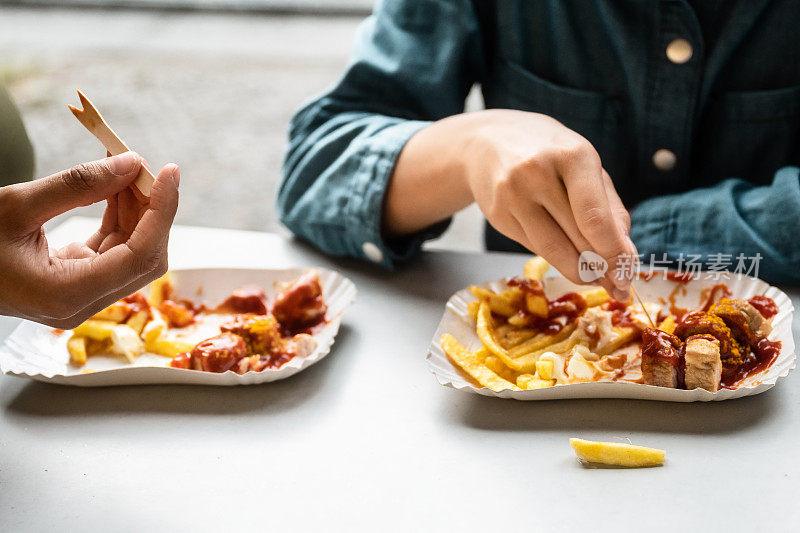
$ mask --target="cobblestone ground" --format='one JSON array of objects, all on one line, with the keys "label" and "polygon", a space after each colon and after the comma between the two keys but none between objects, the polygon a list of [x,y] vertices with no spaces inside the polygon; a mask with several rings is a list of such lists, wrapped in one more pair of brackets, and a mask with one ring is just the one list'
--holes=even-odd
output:
[{"label": "cobblestone ground", "polygon": [[[182,168],[181,202],[177,223],[230,228],[280,231],[274,205],[289,117],[300,103],[335,81],[346,63],[358,19],[341,17],[325,18],[48,9],[0,8],[0,81],[6,85],[19,106],[36,151],[38,177],[105,154],[99,145],[73,118],[65,106],[78,100],[74,89],[80,88],[91,98],[120,136],[155,166],[174,161]],[[479,249],[479,217],[474,208],[459,216],[449,233],[435,244],[439,248]],[[80,214],[100,215],[100,206],[85,207]]]}]

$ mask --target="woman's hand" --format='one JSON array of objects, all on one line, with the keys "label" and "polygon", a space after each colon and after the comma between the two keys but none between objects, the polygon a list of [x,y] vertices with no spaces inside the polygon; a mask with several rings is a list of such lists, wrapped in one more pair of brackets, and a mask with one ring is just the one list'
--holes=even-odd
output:
[{"label": "woman's hand", "polygon": [[[129,186],[144,163],[138,154],[128,152],[117,156],[79,165],[71,169],[39,180],[0,188],[0,314],[20,317],[64,329],[72,328],[105,307],[137,290],[166,272],[169,231],[177,209],[180,174],[177,165],[167,165],[159,172],[149,200],[139,201]],[[57,251],[49,248],[41,225],[55,216],[77,207],[89,205],[107,199],[107,206],[100,229],[84,243],[73,243]]]},{"label": "woman's hand", "polygon": [[[596,151],[586,139],[550,117],[541,114],[509,110],[489,110],[450,117],[422,130],[413,136],[401,153],[387,198],[385,226],[390,233],[399,234],[410,233],[446,217],[475,201],[491,224],[499,231],[544,258],[569,279],[577,283],[583,283],[579,275],[579,257],[582,252],[595,252],[608,263],[608,272],[598,280],[615,298],[628,299],[629,279],[618,279],[616,269],[622,266],[621,255],[635,256],[636,250],[629,237],[630,219]],[[424,190],[426,183],[440,191]]]}]

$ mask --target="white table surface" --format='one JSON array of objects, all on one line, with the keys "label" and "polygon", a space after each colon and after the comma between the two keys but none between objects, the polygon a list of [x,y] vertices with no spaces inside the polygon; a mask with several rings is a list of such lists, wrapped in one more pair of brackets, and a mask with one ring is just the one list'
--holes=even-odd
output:
[{"label": "white table surface", "polygon": [[[425,353],[449,295],[467,285],[521,272],[524,255],[428,252],[412,265],[392,273],[348,260],[328,259],[299,242],[268,234],[177,226],[172,232],[170,262],[173,268],[205,266],[279,267],[320,265],[338,269],[354,281],[360,293],[328,358],[289,380],[250,387],[150,386],[86,389],[49,385],[5,375],[0,380],[0,530],[223,530],[258,529],[294,531],[363,530],[571,530],[580,527],[595,531],[702,529],[706,531],[793,530],[800,528],[798,441],[800,437],[800,372],[795,371],[763,395],[720,403],[679,404],[617,400],[519,402],[482,397],[441,387],[426,368]],[[667,449],[668,463],[661,468],[624,470],[582,468],[567,441],[572,436],[602,440],[625,440]],[[97,222],[74,217],[48,235],[52,245],[88,236]],[[18,321],[0,319],[0,339],[9,334]],[[789,290],[798,308],[798,291]]]}]

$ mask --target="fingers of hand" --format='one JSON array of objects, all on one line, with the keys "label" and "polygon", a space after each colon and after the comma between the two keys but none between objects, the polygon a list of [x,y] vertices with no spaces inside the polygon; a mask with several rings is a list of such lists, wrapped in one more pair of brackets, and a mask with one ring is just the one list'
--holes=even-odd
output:
[{"label": "fingers of hand", "polygon": [[579,253],[575,246],[559,224],[555,221],[548,211],[539,206],[533,206],[524,220],[519,220],[520,224],[524,230],[532,251],[541,256],[565,277],[575,283],[582,283],[579,274]]},{"label": "fingers of hand", "polygon": [[[108,247],[118,236],[112,232],[100,246],[101,255],[93,260],[91,276],[105,289],[104,294],[109,294],[120,286],[126,285],[144,276],[154,275],[156,278],[167,271],[167,251],[169,232],[178,206],[178,195],[179,171],[176,165],[167,165],[159,173],[151,191],[150,203],[133,229],[127,241]],[[114,275],[113,282],[106,281],[105,277]]]},{"label": "fingers of hand", "polygon": [[74,208],[89,205],[108,198],[126,188],[135,177],[141,164],[141,158],[133,152],[127,152],[118,156],[80,164],[68,170],[29,183],[17,185],[26,195],[26,204],[30,211],[24,214],[32,227],[38,226],[57,215]]},{"label": "fingers of hand", "polygon": [[76,308],[70,316],[65,318],[51,318],[44,322],[49,326],[61,329],[72,329],[105,308],[117,301],[139,290],[158,277],[153,273],[149,273],[139,278],[111,293],[101,297],[88,305],[80,309]]},{"label": "fingers of hand", "polygon": [[[127,241],[116,245],[88,259],[65,261],[61,264],[62,271],[53,276],[60,278],[58,285],[59,302],[53,304],[54,313],[47,315],[54,320],[79,321],[119,298],[165,273],[167,269],[167,249],[169,232],[177,207],[177,180],[173,175],[177,167],[169,166],[163,169],[153,188],[152,201]],[[118,232],[113,232],[105,238],[113,238]]]},{"label": "fingers of hand", "polygon": [[627,276],[619,276],[617,270],[620,255],[630,254],[630,240],[620,222],[619,206],[615,203],[618,197],[614,192],[615,200],[610,200],[599,156],[589,142],[582,139],[570,142],[563,150],[556,164],[566,188],[573,214],[580,230],[591,246],[593,250],[604,258],[610,267],[606,274],[606,283],[618,289],[616,296],[627,297],[630,281]]},{"label": "fingers of hand", "polygon": [[180,175],[178,167],[174,163],[164,167],[157,176],[151,192],[150,202],[147,209],[142,215],[131,235],[127,245],[135,253],[143,256],[153,252],[155,246],[166,246],[166,241],[177,210],[179,195],[178,190]]},{"label": "fingers of hand", "polygon": [[86,243],[88,247],[95,251],[99,251],[100,246],[108,235],[115,231],[118,225],[118,204],[117,195],[107,198],[107,206],[102,219],[101,225],[97,232],[88,239]]},{"label": "fingers of hand", "polygon": [[65,246],[51,254],[55,258],[68,260],[69,259],[84,259],[94,257],[97,253],[84,243],[73,242]]},{"label": "fingers of hand", "polygon": [[618,194],[608,173],[603,169],[602,173],[603,177],[604,186],[611,210],[613,215],[622,231],[626,236],[629,235],[631,226],[631,220],[629,212],[624,206]]}]

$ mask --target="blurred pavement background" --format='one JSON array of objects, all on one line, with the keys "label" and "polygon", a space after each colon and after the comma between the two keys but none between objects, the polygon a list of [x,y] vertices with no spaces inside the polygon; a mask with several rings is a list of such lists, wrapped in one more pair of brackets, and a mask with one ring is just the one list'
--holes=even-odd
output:
[{"label": "blurred pavement background", "polygon": [[[229,228],[286,232],[277,220],[274,202],[286,140],[286,128],[293,111],[305,100],[335,82],[345,66],[361,15],[307,15],[206,11],[54,8],[10,6],[0,1],[0,83],[6,86],[20,109],[36,152],[36,176],[44,176],[83,161],[105,156],[98,142],[79,125],[65,106],[77,103],[77,87],[89,96],[119,135],[156,168],[168,162],[177,162],[182,169],[181,204],[176,223]],[[481,250],[481,216],[474,206],[459,214],[446,236],[430,244],[435,248]],[[80,209],[80,215],[100,216],[102,206]],[[345,1],[356,13],[366,0]],[[470,98],[470,107],[480,106],[478,97]],[[272,0],[242,0],[264,4]],[[204,3],[212,0],[173,0]],[[330,0],[320,0],[316,4],[337,3]],[[139,0],[156,3],[164,0]]]}]

